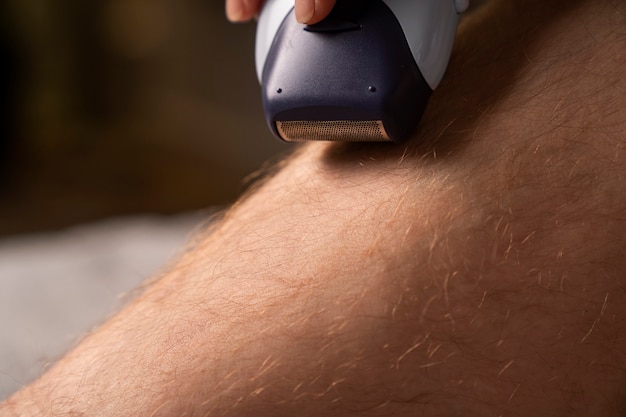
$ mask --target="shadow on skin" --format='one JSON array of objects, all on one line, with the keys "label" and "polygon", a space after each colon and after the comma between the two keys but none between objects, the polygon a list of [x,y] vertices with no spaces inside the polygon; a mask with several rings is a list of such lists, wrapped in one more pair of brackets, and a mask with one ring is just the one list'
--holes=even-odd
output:
[{"label": "shadow on skin", "polygon": [[[460,25],[455,46],[446,76],[432,97],[417,131],[404,145],[385,143],[335,143],[328,147],[325,157],[329,169],[356,162],[367,163],[404,160],[410,158],[419,160],[423,163],[448,161],[463,155],[463,151],[470,143],[475,132],[493,107],[516,91],[521,71],[530,62],[527,52],[542,36],[545,30],[562,15],[579,5],[579,1],[493,0],[466,17]],[[527,22],[534,22],[531,27]]]}]

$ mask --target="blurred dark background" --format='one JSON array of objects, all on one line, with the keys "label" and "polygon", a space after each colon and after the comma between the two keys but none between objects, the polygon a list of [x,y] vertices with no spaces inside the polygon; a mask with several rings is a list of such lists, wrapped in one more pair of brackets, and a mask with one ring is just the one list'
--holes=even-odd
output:
[{"label": "blurred dark background", "polygon": [[[263,120],[259,88],[254,71],[254,23],[233,25],[225,21],[223,0],[3,0],[0,6],[0,237],[21,233],[54,230],[107,217],[146,213],[166,214],[226,205],[234,200],[244,187],[244,178],[277,153],[291,149],[271,136]],[[484,1],[473,0],[474,8]]]},{"label": "blurred dark background", "polygon": [[0,5],[0,102],[2,118],[0,125],[0,236],[59,228],[105,217],[141,213],[172,213],[228,204],[242,191],[242,179],[260,166],[262,162],[287,148],[270,135],[263,119],[259,88],[254,71],[254,24],[234,25],[225,21],[223,1],[218,0],[4,0]]}]

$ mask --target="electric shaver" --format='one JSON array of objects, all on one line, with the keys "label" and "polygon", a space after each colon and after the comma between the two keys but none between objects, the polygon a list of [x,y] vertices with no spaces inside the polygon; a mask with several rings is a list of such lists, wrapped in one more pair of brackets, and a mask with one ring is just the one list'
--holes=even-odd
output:
[{"label": "electric shaver", "polygon": [[439,85],[448,64],[460,15],[469,6],[469,0],[338,0],[330,15],[320,23],[307,25],[297,23],[294,14],[293,0],[267,0],[258,20],[255,50],[256,72],[262,87],[262,98],[265,115],[270,128],[276,136],[287,142],[297,142],[315,140],[342,141],[379,141],[402,142],[414,132],[424,111],[432,91]]}]

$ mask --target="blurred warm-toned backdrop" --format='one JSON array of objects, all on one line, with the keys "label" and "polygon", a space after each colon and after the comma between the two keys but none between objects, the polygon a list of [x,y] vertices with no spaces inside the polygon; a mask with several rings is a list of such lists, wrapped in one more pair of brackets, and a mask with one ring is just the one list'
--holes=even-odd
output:
[{"label": "blurred warm-toned backdrop", "polygon": [[0,127],[0,235],[55,229],[105,217],[143,212],[168,213],[226,204],[242,191],[244,177],[259,167],[263,161],[288,148],[268,134],[263,117],[253,60],[254,24],[234,25],[225,21],[223,1],[217,0],[5,0],[0,3],[0,81],[2,116]]}]

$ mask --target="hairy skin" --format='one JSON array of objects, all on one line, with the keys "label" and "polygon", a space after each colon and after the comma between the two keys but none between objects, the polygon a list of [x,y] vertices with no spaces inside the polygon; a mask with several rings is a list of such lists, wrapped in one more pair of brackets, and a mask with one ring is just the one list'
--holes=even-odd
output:
[{"label": "hairy skin", "polygon": [[626,411],[626,321],[625,271],[626,193],[624,182],[626,117],[626,6],[617,0],[495,0],[464,21],[447,78],[435,94],[415,139],[405,146],[315,143],[302,147],[272,177],[236,205],[169,270],[128,307],[88,337],[40,379],[0,406],[0,415],[169,416],[566,416],[622,416]]}]

